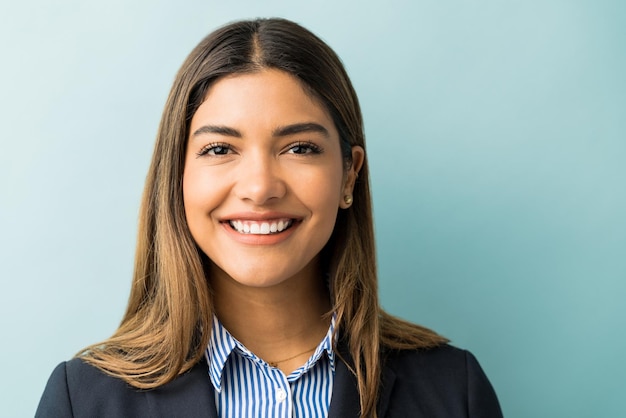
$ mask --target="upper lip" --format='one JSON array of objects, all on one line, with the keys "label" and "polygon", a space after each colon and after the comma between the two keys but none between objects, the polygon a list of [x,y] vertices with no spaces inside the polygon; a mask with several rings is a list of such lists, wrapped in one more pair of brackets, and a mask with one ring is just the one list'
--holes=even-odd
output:
[{"label": "upper lip", "polygon": [[284,219],[289,219],[298,220],[303,217],[297,215],[291,214],[284,212],[273,211],[269,212],[252,212],[248,211],[244,212],[233,213],[219,218],[220,222],[225,222],[233,220],[263,221],[268,221]]}]

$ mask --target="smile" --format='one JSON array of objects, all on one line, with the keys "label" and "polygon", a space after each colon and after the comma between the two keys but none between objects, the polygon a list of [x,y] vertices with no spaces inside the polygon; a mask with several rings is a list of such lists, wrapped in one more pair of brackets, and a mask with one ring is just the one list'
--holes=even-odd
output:
[{"label": "smile", "polygon": [[277,219],[258,222],[260,221],[242,220],[230,220],[228,222],[233,229],[241,234],[266,235],[276,234],[282,232],[291,227],[293,223],[293,219]]}]

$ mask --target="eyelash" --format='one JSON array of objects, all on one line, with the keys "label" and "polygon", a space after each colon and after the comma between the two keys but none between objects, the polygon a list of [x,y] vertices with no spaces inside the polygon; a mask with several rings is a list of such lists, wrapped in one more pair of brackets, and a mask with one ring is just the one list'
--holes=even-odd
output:
[{"label": "eyelash", "polygon": [[[231,146],[226,143],[221,143],[217,142],[208,144],[203,147],[196,153],[197,157],[201,157],[206,155],[221,156],[229,154],[232,150]],[[316,144],[308,141],[300,141],[290,145],[287,149],[287,153],[288,153],[298,147],[306,152],[292,152],[296,155],[304,155],[311,154],[318,155],[322,153],[323,149]],[[221,149],[221,153],[215,153],[217,149]],[[215,154],[209,154],[212,150]]]},{"label": "eyelash", "polygon": [[293,153],[297,155],[316,154],[321,154],[324,150],[316,144],[308,141],[300,141],[302,142],[297,142],[293,144],[288,147],[287,152],[291,151],[295,148],[301,148],[306,150],[308,152],[300,153]]},{"label": "eyelash", "polygon": [[215,156],[226,155],[232,150],[231,146],[229,144],[223,143],[210,143],[203,147],[197,152],[197,156],[200,157],[207,155],[212,151],[215,151],[215,149],[220,148],[224,151],[226,152],[224,153],[214,154]]}]

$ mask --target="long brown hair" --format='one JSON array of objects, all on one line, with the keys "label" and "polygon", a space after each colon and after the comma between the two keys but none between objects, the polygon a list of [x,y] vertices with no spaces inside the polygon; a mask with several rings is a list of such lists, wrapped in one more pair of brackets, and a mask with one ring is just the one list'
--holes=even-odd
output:
[{"label": "long brown hair", "polygon": [[[293,75],[326,106],[337,128],[346,165],[351,164],[351,147],[357,145],[365,148],[362,117],[356,93],[338,56],[318,37],[295,23],[282,19],[259,19],[232,23],[213,32],[192,51],[177,74],[163,113],[142,199],[134,274],[128,306],[120,327],[108,340],[88,347],[78,354],[86,361],[137,388],[154,388],[165,384],[197,363],[209,341],[213,306],[206,266],[206,258],[193,241],[186,223],[182,190],[183,167],[190,121],[213,82],[225,75],[258,71],[264,68],[275,68]],[[348,210],[340,210],[332,237],[323,251],[324,268],[329,272],[333,311],[337,319],[337,331],[350,353],[346,361],[357,378],[362,417],[375,416],[381,366],[381,349],[427,348],[446,343],[445,339],[429,330],[391,316],[379,309],[374,238],[368,167],[365,160],[354,189],[354,202]]]}]

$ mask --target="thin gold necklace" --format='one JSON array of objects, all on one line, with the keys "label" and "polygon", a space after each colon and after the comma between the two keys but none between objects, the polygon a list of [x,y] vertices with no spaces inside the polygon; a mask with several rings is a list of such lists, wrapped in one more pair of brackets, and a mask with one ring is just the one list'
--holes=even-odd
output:
[{"label": "thin gold necklace", "polygon": [[277,368],[279,364],[296,358],[300,356],[308,353],[313,351],[317,348],[318,344],[312,348],[307,350],[288,358],[276,361],[267,361],[268,364],[272,367]]}]

